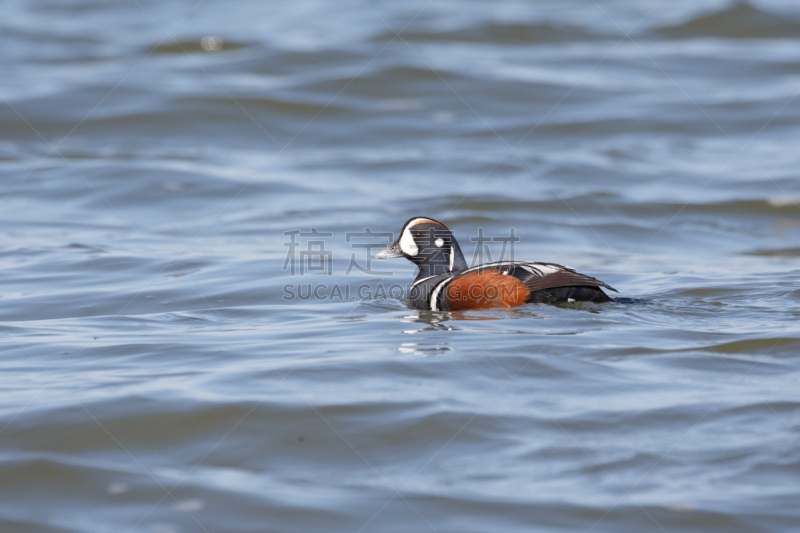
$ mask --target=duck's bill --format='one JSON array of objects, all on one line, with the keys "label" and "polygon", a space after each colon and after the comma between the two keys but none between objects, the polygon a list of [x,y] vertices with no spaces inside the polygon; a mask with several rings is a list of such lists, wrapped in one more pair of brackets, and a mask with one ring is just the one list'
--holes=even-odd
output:
[{"label": "duck's bill", "polygon": [[388,248],[383,250],[374,256],[375,259],[386,259],[391,258],[402,257],[403,255],[400,249],[399,243],[396,242]]}]

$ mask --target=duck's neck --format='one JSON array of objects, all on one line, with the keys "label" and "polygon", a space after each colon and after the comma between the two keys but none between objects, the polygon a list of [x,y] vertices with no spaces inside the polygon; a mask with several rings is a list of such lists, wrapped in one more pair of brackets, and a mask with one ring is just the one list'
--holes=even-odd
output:
[{"label": "duck's neck", "polygon": [[466,261],[457,243],[454,243],[449,250],[444,250],[440,253],[428,258],[421,262],[417,263],[419,270],[416,280],[446,274],[463,271],[468,268]]},{"label": "duck's neck", "polygon": [[421,265],[417,276],[415,281],[425,278],[450,273],[449,265],[445,264],[424,264],[426,265]]}]

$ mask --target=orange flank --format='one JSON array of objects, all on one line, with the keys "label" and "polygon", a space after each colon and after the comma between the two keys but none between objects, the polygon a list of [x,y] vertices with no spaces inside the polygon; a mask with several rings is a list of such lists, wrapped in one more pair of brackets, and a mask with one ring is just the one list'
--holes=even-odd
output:
[{"label": "orange flank", "polygon": [[530,294],[528,288],[519,280],[512,276],[503,275],[491,270],[471,273],[455,278],[447,287],[447,298],[449,310],[484,309],[494,307],[515,307],[525,304]]}]

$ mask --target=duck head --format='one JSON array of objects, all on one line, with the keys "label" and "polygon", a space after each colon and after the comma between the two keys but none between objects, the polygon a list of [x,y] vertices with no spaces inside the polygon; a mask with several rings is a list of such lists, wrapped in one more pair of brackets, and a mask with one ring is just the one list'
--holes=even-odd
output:
[{"label": "duck head", "polygon": [[420,269],[417,279],[465,270],[468,266],[457,242],[451,231],[442,223],[428,217],[415,217],[405,223],[396,242],[386,249],[378,253],[374,258],[378,259],[404,257],[416,264]]}]

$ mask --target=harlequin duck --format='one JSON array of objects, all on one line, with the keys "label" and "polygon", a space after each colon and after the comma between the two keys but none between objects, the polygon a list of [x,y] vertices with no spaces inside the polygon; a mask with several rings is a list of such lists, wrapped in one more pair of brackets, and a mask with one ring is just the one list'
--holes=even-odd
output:
[{"label": "harlequin duck", "polygon": [[442,223],[430,218],[416,217],[406,222],[396,242],[376,255],[376,259],[404,257],[419,266],[419,273],[412,286],[410,296],[411,304],[417,308],[438,311],[449,311],[498,307],[514,307],[529,303],[552,303],[576,301],[604,302],[613,301],[600,287],[618,292],[603,282],[577,272],[571,268],[557,264],[536,262],[493,262],[469,268],[458,244],[451,231]]}]

